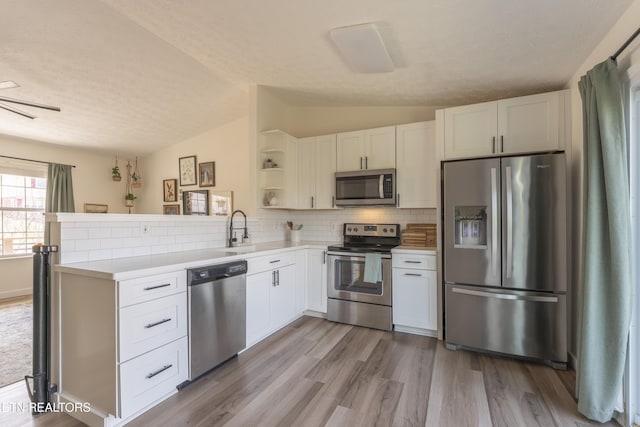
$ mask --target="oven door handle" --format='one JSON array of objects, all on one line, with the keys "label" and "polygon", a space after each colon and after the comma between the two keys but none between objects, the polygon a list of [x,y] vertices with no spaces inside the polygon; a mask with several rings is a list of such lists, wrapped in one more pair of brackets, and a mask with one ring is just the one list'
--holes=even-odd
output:
[{"label": "oven door handle", "polygon": [[[346,258],[361,258],[364,260],[365,256],[365,252],[338,252],[328,251],[327,253],[328,257],[332,257],[333,259]],[[386,254],[384,253],[380,255],[382,259],[391,259],[391,254]]]}]

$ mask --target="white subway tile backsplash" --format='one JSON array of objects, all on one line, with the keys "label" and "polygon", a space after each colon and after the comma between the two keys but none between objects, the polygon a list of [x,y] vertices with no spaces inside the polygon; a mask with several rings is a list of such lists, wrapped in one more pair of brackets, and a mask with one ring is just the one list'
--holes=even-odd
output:
[{"label": "white subway tile backsplash", "polygon": [[[60,261],[65,263],[156,254],[180,251],[223,247],[227,245],[229,228],[229,223],[219,218],[205,217],[153,220],[146,216],[138,221],[130,220],[120,221],[116,220],[92,222],[74,221],[64,221],[57,224],[60,228]],[[247,229],[254,243],[287,240],[289,232],[285,224],[289,220],[302,225],[302,240],[337,241],[342,240],[342,225],[347,222],[364,222],[399,223],[404,228],[407,223],[423,222],[436,223],[435,209],[354,208],[347,209],[308,211],[293,211],[259,210],[258,216],[247,219]],[[233,226],[244,227],[244,218],[235,216]],[[236,230],[239,237],[243,230]],[[143,232],[146,225],[147,233]]]}]

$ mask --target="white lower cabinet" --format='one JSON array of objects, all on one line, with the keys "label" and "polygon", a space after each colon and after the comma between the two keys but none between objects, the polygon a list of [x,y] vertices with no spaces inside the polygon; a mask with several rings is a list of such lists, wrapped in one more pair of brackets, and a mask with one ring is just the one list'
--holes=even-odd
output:
[{"label": "white lower cabinet", "polygon": [[185,269],[167,274],[117,281],[69,273],[58,273],[59,298],[58,302],[60,345],[58,357],[60,361],[59,392],[62,401],[90,403],[92,412],[83,421],[93,424],[113,425],[122,423],[175,392],[176,386],[188,379],[187,302]]},{"label": "white lower cabinet", "polygon": [[306,295],[307,309],[319,313],[327,314],[327,273],[326,250],[322,249],[309,249],[307,262]]},{"label": "white lower cabinet", "polygon": [[435,269],[435,255],[420,254],[420,250],[408,250],[398,254],[394,248],[392,252],[392,269],[393,321],[396,330],[427,335],[435,335],[437,328],[437,273]]},{"label": "white lower cabinet", "polygon": [[247,277],[246,285],[247,289],[246,302],[246,342],[248,347],[285,325],[297,317],[296,310],[295,284],[296,272],[295,262],[296,257],[294,252],[266,257],[258,257],[248,260],[250,273]]},{"label": "white lower cabinet", "polygon": [[188,375],[188,341],[186,336],[133,359],[120,365],[119,374],[121,381],[121,415],[125,418],[175,390],[175,387],[186,379]]}]

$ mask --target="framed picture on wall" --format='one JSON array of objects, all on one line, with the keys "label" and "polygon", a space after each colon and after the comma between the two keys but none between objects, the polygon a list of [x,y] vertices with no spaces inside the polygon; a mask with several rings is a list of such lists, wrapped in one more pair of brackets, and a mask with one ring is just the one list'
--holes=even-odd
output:
[{"label": "framed picture on wall", "polygon": [[207,162],[199,164],[199,174],[200,182],[199,187],[210,187],[215,186],[215,162]]},{"label": "framed picture on wall", "polygon": [[233,211],[233,196],[232,191],[211,191],[211,215],[218,216],[230,216]]},{"label": "framed picture on wall", "polygon": [[87,213],[108,213],[108,205],[104,204],[85,203],[84,206],[84,212]]},{"label": "framed picture on wall", "polygon": [[180,205],[178,204],[172,204],[170,205],[163,205],[163,214],[168,215],[180,215]]},{"label": "framed picture on wall", "polygon": [[208,190],[194,190],[192,191],[183,191],[183,215],[209,215],[209,204]]},{"label": "framed picture on wall", "polygon": [[163,198],[164,202],[178,202],[177,193],[177,179],[164,179],[163,182]]},{"label": "framed picture on wall", "polygon": [[196,155],[191,156],[179,158],[179,168],[180,186],[197,185],[197,174],[196,170],[197,166],[196,159]]}]

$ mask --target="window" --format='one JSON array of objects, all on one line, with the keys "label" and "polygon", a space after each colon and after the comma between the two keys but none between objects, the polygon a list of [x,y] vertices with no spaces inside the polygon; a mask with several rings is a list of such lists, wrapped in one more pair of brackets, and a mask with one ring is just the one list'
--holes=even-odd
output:
[{"label": "window", "polygon": [[43,243],[44,237],[44,216],[46,197],[46,169],[41,166],[32,166],[21,164],[4,165],[0,163],[0,257],[31,254],[31,247],[37,243]]}]

